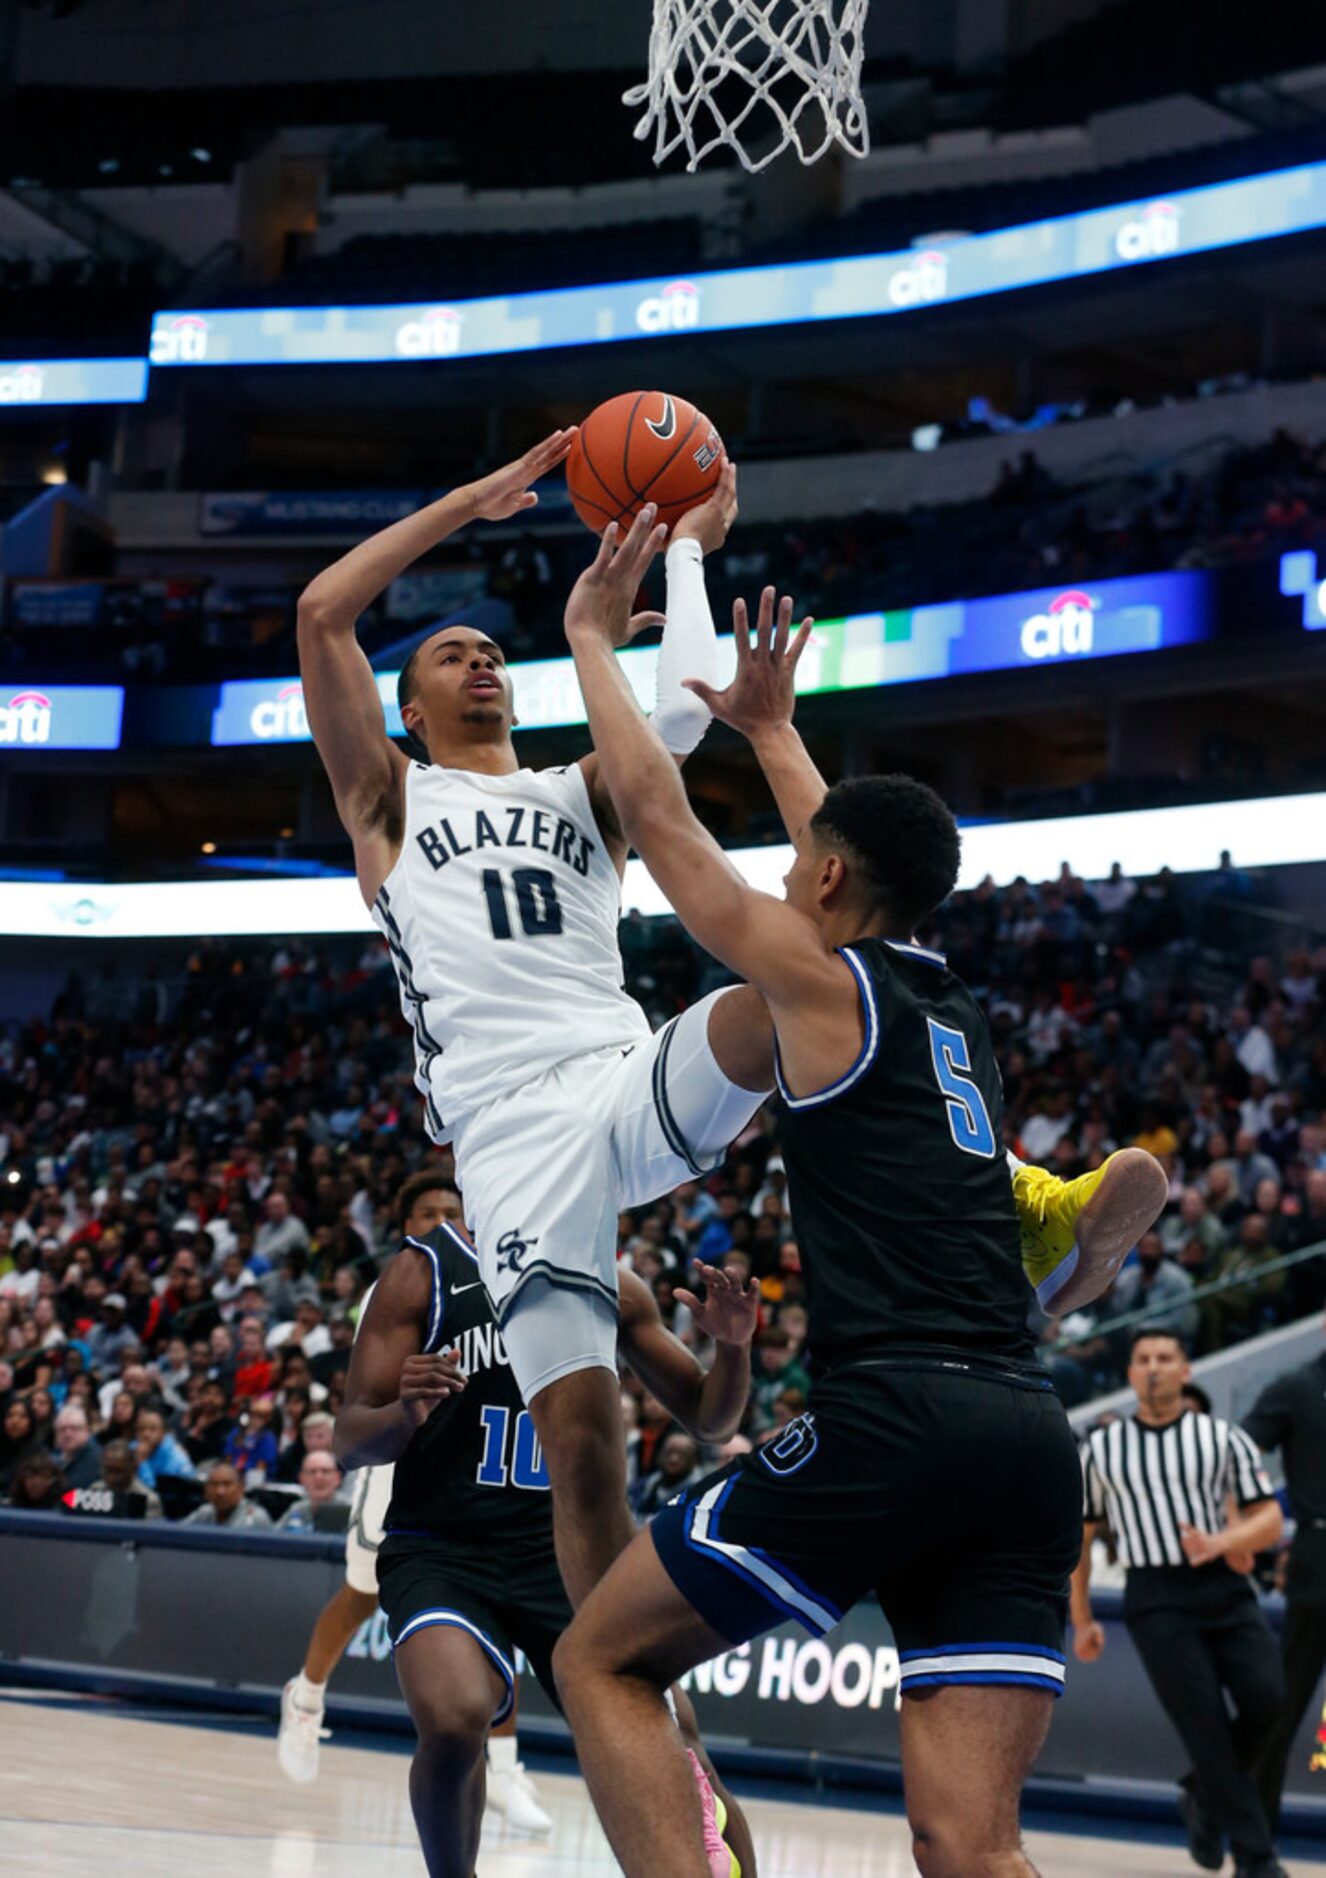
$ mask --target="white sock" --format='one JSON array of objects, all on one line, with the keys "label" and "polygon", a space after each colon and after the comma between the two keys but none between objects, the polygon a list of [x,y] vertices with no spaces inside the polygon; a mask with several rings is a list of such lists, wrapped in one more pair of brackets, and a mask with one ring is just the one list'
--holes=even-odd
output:
[{"label": "white sock", "polygon": [[708,707],[681,682],[695,677],[715,686],[719,674],[715,629],[706,591],[702,550],[694,538],[684,538],[671,544],[666,553],[666,620],[657,667],[655,708],[651,720],[670,753],[688,755],[698,746],[712,720]]},{"label": "white sock", "polygon": [[310,1680],[301,1669],[294,1681],[291,1700],[300,1708],[309,1711],[321,1712],[325,1705],[326,1682],[316,1683]]},{"label": "white sock", "polygon": [[518,1742],[514,1735],[507,1736],[490,1736],[488,1743],[488,1756],[490,1768],[494,1773],[510,1773],[515,1770],[518,1759]]}]

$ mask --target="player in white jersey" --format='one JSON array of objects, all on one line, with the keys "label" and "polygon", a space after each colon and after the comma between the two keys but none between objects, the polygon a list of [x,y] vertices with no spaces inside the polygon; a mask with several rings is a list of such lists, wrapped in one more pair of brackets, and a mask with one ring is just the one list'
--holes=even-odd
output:
[{"label": "player in white jersey", "polygon": [[[298,630],[305,709],[354,850],[358,884],[388,942],[416,1043],[417,1078],[432,1139],[452,1144],[482,1273],[551,1476],[558,1557],[571,1599],[578,1604],[631,1536],[616,1380],[616,1218],[621,1209],[644,1204],[719,1162],[772,1086],[772,1033],[754,993],[744,986],[711,995],[655,1034],[625,989],[616,935],[626,843],[593,754],[561,769],[523,770],[512,747],[512,687],[500,647],[469,626],[445,627],[421,642],[400,675],[401,716],[423,759],[408,759],[386,735],[377,685],[354,633],[358,616],[408,565],[473,518],[504,519],[536,504],[529,485],[564,461],[575,433],[559,430],[520,460],[375,535],[317,578],[300,599]],[[702,554],[720,545],[736,512],[734,471],[725,474],[716,497],[678,523],[667,556],[667,608],[654,721],[678,761],[698,744],[711,715],[681,680],[715,673],[716,645],[703,582]]]}]

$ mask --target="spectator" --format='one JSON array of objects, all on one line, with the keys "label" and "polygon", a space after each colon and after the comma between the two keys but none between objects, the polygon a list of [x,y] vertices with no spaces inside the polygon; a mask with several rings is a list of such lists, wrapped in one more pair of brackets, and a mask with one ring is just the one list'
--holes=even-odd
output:
[{"label": "spectator", "polygon": [[311,1402],[307,1389],[297,1385],[284,1390],[277,1404],[281,1419],[278,1435],[278,1460],[272,1478],[279,1483],[293,1483],[297,1481],[300,1468],[307,1451],[303,1437],[303,1424],[311,1410]]},{"label": "spectator", "polygon": [[338,1371],[347,1372],[355,1334],[355,1322],[346,1311],[335,1311],[328,1324],[329,1348],[310,1360],[311,1373],[316,1383],[324,1386]]},{"label": "spectator", "polygon": [[1235,1140],[1234,1172],[1240,1202],[1246,1209],[1254,1205],[1257,1186],[1264,1180],[1277,1180],[1278,1172],[1275,1162],[1258,1148],[1256,1136],[1248,1130],[1239,1130]]},{"label": "spectator", "polygon": [[640,1483],[632,1496],[632,1509],[641,1520],[649,1519],[673,1498],[701,1477],[698,1447],[693,1437],[675,1430],[665,1437],[659,1448],[657,1469]]},{"label": "spectator", "polygon": [[1262,1077],[1271,1085],[1279,1082],[1274,1050],[1267,1032],[1260,1024],[1254,1023],[1246,1006],[1238,1006],[1230,1013],[1230,1029],[1237,1059],[1249,1078]]},{"label": "spectator", "polygon": [[97,1441],[92,1437],[86,1413],[82,1407],[74,1403],[68,1403],[58,1411],[55,1422],[55,1441],[65,1482],[69,1488],[88,1486],[101,1476],[102,1452]]},{"label": "spectator", "polygon": [[1224,1254],[1216,1269],[1216,1278],[1240,1281],[1238,1288],[1207,1300],[1203,1308],[1211,1325],[1207,1347],[1217,1349],[1263,1330],[1273,1319],[1276,1303],[1285,1289],[1287,1274],[1282,1270],[1259,1275],[1261,1268],[1273,1264],[1277,1256],[1269,1241],[1266,1218],[1251,1212],[1240,1225],[1237,1245]]},{"label": "spectator", "polygon": [[787,1329],[775,1323],[756,1334],[753,1385],[753,1425],[762,1432],[776,1425],[774,1407],[777,1396],[783,1389],[796,1388],[808,1395],[810,1379],[792,1348]]},{"label": "spectator", "polygon": [[1208,1207],[1206,1198],[1198,1187],[1188,1186],[1182,1190],[1177,1211],[1167,1211],[1159,1228],[1165,1253],[1169,1257],[1177,1260],[1186,1246],[1195,1239],[1201,1247],[1201,1265],[1213,1264],[1228,1243],[1228,1235]]},{"label": "spectator", "polygon": [[140,1361],[138,1346],[134,1345],[123,1352],[123,1367],[120,1376],[109,1381],[100,1392],[100,1406],[103,1414],[110,1414],[117,1396],[127,1393],[135,1408],[157,1402],[159,1398],[155,1379],[151,1371]]},{"label": "spectator", "polygon": [[151,1407],[139,1408],[136,1420],[136,1453],[139,1479],[144,1486],[154,1489],[162,1476],[196,1479],[196,1470],[186,1451],[176,1438],[167,1431],[164,1417],[159,1409]]},{"label": "spectator", "polygon": [[0,1279],[0,1298],[7,1298],[20,1305],[29,1305],[35,1300],[40,1279],[36,1248],[31,1241],[21,1241],[11,1246],[9,1270]]},{"label": "spectator", "polygon": [[[1155,1332],[1168,1332],[1190,1348],[1198,1331],[1199,1309],[1191,1301],[1195,1282],[1176,1262],[1164,1256],[1161,1234],[1153,1230],[1144,1234],[1137,1248],[1136,1261],[1126,1266],[1115,1281],[1111,1296],[1111,1311],[1118,1314],[1147,1310],[1146,1326]],[[1126,1337],[1131,1344],[1132,1331]],[[1121,1354],[1126,1357],[1126,1344]]]},{"label": "spectator", "polygon": [[1030,1116],[1021,1128],[1020,1133],[1026,1159],[1041,1165],[1050,1159],[1059,1143],[1069,1132],[1073,1124],[1072,1102],[1068,1089],[1056,1087],[1047,1092],[1038,1111]]},{"label": "spectator", "polygon": [[308,1233],[302,1222],[291,1210],[288,1196],[279,1190],[273,1190],[266,1198],[264,1205],[265,1218],[255,1237],[254,1251],[264,1271],[277,1267],[285,1256],[294,1249],[307,1253],[309,1246]]},{"label": "spectator", "polygon": [[127,1301],[122,1293],[112,1292],[103,1299],[100,1312],[100,1320],[91,1327],[84,1340],[87,1344],[91,1363],[95,1370],[105,1372],[117,1369],[122,1353],[129,1347],[137,1348],[138,1338],[126,1319]]},{"label": "spectator", "polygon": [[31,1409],[27,1401],[21,1397],[14,1397],[6,1408],[0,1440],[0,1492],[7,1496],[10,1492],[19,1467],[26,1461],[43,1451],[43,1444],[36,1429]]},{"label": "spectator", "polygon": [[43,1449],[48,1451],[53,1447],[55,1438],[55,1413],[53,1400],[48,1389],[39,1386],[30,1389],[27,1399],[32,1418],[34,1432]]},{"label": "spectator", "polygon": [[278,1457],[277,1441],[271,1429],[272,1405],[268,1398],[242,1403],[238,1417],[225,1443],[224,1458],[233,1464],[247,1485],[258,1484],[272,1476]]},{"label": "spectator", "polygon": [[196,1469],[221,1459],[234,1426],[228,1407],[227,1393],[218,1378],[204,1377],[197,1402],[186,1412],[182,1439],[184,1446]]},{"label": "spectator", "polygon": [[15,1472],[9,1502],[14,1508],[35,1511],[59,1511],[67,1485],[53,1457],[44,1451],[30,1456],[19,1464]]},{"label": "spectator", "polygon": [[219,1323],[211,1327],[208,1336],[209,1365],[207,1373],[221,1383],[228,1400],[235,1395],[236,1357],[234,1339],[228,1327]]},{"label": "spectator", "polygon": [[256,1275],[244,1264],[242,1254],[237,1248],[227,1252],[222,1259],[220,1275],[212,1282],[211,1295],[219,1308],[224,1321],[230,1322],[239,1312],[241,1293],[257,1284]]},{"label": "spectator", "polygon": [[131,1394],[118,1388],[112,1400],[109,1414],[101,1418],[97,1428],[98,1437],[104,1444],[106,1439],[122,1439],[132,1442],[136,1437],[136,1425],[138,1406]]},{"label": "spectator", "polygon": [[183,1524],[219,1526],[231,1530],[270,1529],[272,1522],[266,1511],[257,1503],[244,1498],[243,1482],[237,1469],[230,1462],[218,1461],[209,1473],[204,1486],[205,1503],[186,1516]]},{"label": "spectator", "polygon": [[234,1382],[235,1396],[251,1398],[268,1395],[274,1387],[274,1365],[266,1348],[261,1320],[253,1315],[241,1319]]},{"label": "spectator", "polygon": [[107,1503],[100,1509],[115,1517],[159,1519],[164,1515],[159,1495],[143,1484],[138,1474],[134,1448],[126,1440],[114,1439],[103,1446],[101,1478],[89,1490],[92,1501],[102,1496]]},{"label": "spectator", "polygon": [[348,1523],[349,1507],[340,1496],[341,1478],[339,1467],[330,1451],[314,1451],[307,1454],[300,1471],[299,1482],[302,1497],[284,1513],[277,1523],[277,1530],[286,1532],[343,1531]]},{"label": "spectator", "polygon": [[267,1348],[272,1351],[297,1346],[310,1360],[329,1351],[332,1346],[330,1335],[323,1322],[324,1313],[320,1301],[315,1298],[304,1297],[296,1304],[292,1321],[274,1326],[267,1336]]}]

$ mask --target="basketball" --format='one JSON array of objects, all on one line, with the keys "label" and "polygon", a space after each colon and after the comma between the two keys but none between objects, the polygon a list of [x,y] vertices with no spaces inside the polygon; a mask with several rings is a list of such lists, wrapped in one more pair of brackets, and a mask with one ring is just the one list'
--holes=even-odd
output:
[{"label": "basketball", "polygon": [[725,460],[723,441],[708,417],[687,399],[656,390],[624,393],[597,406],[582,423],[566,465],[567,485],[578,516],[597,535],[613,520],[627,526],[647,501],[657,505],[659,521],[671,529],[685,513],[707,500],[714,491]]}]

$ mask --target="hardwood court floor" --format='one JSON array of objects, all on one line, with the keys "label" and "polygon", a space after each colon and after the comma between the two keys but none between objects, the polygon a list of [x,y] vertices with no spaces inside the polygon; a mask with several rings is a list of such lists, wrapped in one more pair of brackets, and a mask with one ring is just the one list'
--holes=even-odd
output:
[{"label": "hardwood court floor", "polygon": [[[406,1796],[407,1753],[325,1744],[318,1784],[294,1788],[277,1769],[272,1731],[259,1727],[218,1728],[141,1718],[112,1704],[0,1691],[0,1871],[11,1878],[236,1878],[424,1878]],[[908,1878],[914,1873],[904,1821],[894,1810],[854,1810],[759,1798],[748,1803],[765,1878]],[[616,1870],[578,1777],[541,1773],[538,1785],[556,1824],[551,1840],[522,1839],[499,1822],[486,1826],[479,1865],[481,1878],[607,1878]],[[1047,1878],[1173,1878],[1195,1871],[1178,1846],[1030,1831],[1027,1848]],[[1291,1860],[1293,1878],[1326,1872],[1326,1864]]]}]

